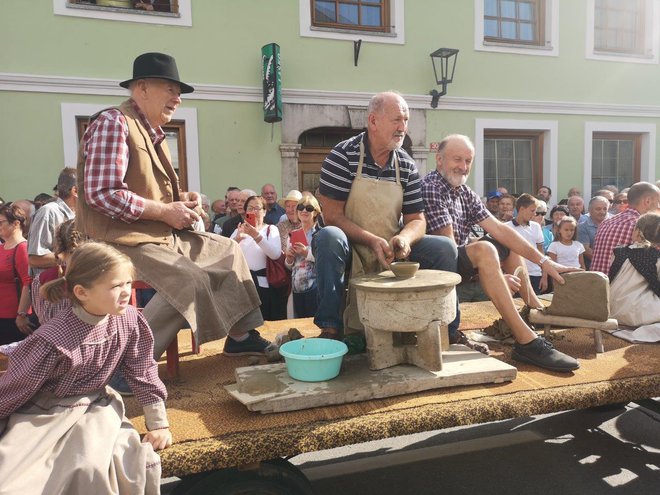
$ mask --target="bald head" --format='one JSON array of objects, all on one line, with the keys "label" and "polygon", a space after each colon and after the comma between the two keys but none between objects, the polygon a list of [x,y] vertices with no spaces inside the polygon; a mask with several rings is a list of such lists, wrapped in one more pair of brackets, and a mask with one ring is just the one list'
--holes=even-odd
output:
[{"label": "bald head", "polygon": [[660,189],[654,184],[647,182],[639,182],[632,185],[627,194],[628,198],[629,207],[635,209],[641,214],[651,211],[656,211],[660,206]]},{"label": "bald head", "polygon": [[390,91],[376,94],[371,99],[368,106],[367,111],[368,114],[382,114],[385,110],[387,106],[396,106],[407,113],[409,112],[407,103],[400,94]]},{"label": "bald head", "polygon": [[459,134],[452,134],[445,137],[439,144],[437,154],[444,154],[447,147],[451,144],[453,145],[458,144],[464,145],[469,148],[474,154],[475,148],[472,142],[468,136]]}]

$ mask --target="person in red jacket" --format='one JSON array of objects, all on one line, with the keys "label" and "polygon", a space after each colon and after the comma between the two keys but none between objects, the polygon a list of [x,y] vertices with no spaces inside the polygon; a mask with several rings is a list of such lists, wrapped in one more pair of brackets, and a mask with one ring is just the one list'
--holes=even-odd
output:
[{"label": "person in red jacket", "polygon": [[4,242],[0,247],[0,345],[16,342],[22,340],[32,332],[27,316],[30,302],[29,297],[30,279],[28,273],[27,241],[23,236],[23,230],[28,215],[14,203],[8,203],[0,206],[0,237]]}]

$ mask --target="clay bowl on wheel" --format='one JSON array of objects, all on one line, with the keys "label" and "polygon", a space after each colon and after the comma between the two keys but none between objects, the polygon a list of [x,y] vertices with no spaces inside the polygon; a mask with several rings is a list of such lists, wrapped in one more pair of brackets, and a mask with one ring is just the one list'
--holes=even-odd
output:
[{"label": "clay bowl on wheel", "polygon": [[396,278],[402,279],[406,279],[414,277],[418,270],[420,266],[418,262],[401,261],[397,261],[390,264],[390,269],[394,274]]}]

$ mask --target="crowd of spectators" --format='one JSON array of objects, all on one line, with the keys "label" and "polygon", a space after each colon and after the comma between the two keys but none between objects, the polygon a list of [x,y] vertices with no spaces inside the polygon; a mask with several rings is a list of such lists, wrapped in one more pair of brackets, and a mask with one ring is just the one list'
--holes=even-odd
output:
[{"label": "crowd of spectators", "polygon": [[[223,198],[210,201],[206,195],[201,195],[204,214],[196,229],[220,234],[238,242],[245,255],[262,303],[261,309],[264,319],[271,320],[314,316],[318,306],[315,260],[311,248],[312,238],[323,226],[321,205],[312,192],[292,190],[280,198],[274,185],[267,183],[262,186],[260,195],[250,188],[228,187]],[[633,229],[640,216],[659,208],[660,194],[657,185],[641,182],[621,190],[609,185],[597,191],[586,203],[577,188],[570,188],[565,199],[553,204],[551,187],[541,185],[534,196],[529,193],[511,194],[503,186],[488,193],[481,199],[493,217],[512,226],[538,250],[560,264],[608,273],[616,247],[633,245]],[[40,193],[32,200],[19,200],[2,205],[0,212],[0,237],[3,243],[2,256],[10,261],[2,274],[3,303],[0,308],[0,342],[4,344],[20,340],[37,328],[44,311],[38,292],[40,284],[52,279],[60,269],[65,257],[81,240],[72,225],[77,195],[75,169],[65,168],[59,175],[54,195]],[[291,283],[282,289],[269,287],[266,277],[266,257],[273,259],[286,258],[285,265],[291,273]],[[534,293],[552,292],[552,284],[542,290],[539,265],[526,261]],[[475,225],[470,234],[471,241],[482,237],[485,233]],[[487,299],[482,290],[462,301]],[[304,235],[293,242],[289,234],[299,229]],[[56,243],[57,227],[63,223],[67,226]],[[256,214],[256,226],[245,220],[248,213]],[[464,286],[459,294],[473,293]]]}]

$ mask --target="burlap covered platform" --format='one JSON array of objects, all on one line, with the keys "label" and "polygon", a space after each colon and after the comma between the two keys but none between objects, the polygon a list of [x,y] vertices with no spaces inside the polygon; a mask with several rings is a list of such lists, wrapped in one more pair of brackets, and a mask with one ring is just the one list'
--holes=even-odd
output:
[{"label": "burlap covered platform", "polygon": [[[491,344],[492,356],[516,365],[519,371],[517,380],[509,383],[460,387],[339,406],[268,415],[250,412],[225,392],[222,386],[234,382],[235,367],[248,365],[248,358],[228,358],[220,355],[224,341],[205,344],[200,355],[190,355],[189,332],[179,333],[182,358],[179,379],[166,382],[169,392],[168,409],[175,445],[161,453],[164,476],[182,475],[378,439],[453,426],[470,424],[660,396],[660,346],[653,344],[632,344],[608,335],[603,335],[605,353],[596,355],[591,329],[556,330],[555,347],[580,359],[581,368],[571,375],[548,372],[510,360],[510,349],[507,345]],[[485,327],[499,317],[491,303],[462,303],[462,315],[464,328]],[[318,331],[309,319],[267,323],[260,330],[268,339],[294,325],[306,336],[316,335]],[[145,431],[141,410],[133,398],[126,401],[128,415],[141,432]],[[166,376],[163,364],[160,376]]]},{"label": "burlap covered platform", "polygon": [[[233,371],[236,367],[248,365],[248,358],[227,358],[221,355],[223,341],[204,345],[201,355],[190,355],[186,332],[180,333],[182,352],[189,355],[183,356],[178,380],[166,382],[170,395],[167,408],[176,444],[161,454],[164,475],[182,475],[378,439],[442,428],[641,399],[660,395],[660,347],[656,345],[634,345],[608,335],[603,336],[605,353],[596,355],[592,331],[588,329],[557,330],[554,342],[557,348],[579,358],[582,367],[573,374],[553,373],[510,361],[510,347],[497,344],[491,345],[492,355],[519,367],[518,379],[510,383],[460,387],[339,406],[268,415],[250,412],[226,393],[221,386],[235,381]],[[464,328],[485,327],[499,317],[491,302],[461,304]],[[318,333],[310,319],[267,323],[259,330],[269,339],[293,326],[309,337]],[[139,430],[144,431],[143,419],[134,400],[127,399],[128,413]]]}]

